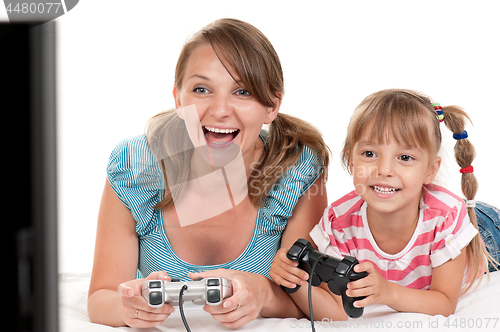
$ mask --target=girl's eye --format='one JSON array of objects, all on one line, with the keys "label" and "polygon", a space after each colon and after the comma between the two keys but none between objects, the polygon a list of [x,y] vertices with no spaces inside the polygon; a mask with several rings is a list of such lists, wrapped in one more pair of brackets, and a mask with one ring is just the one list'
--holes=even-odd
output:
[{"label": "girl's eye", "polygon": [[193,93],[194,92],[202,94],[208,93],[208,89],[201,87],[197,87],[193,89]]},{"label": "girl's eye", "polygon": [[372,151],[365,151],[361,154],[364,156],[368,158],[372,158],[376,156],[374,152]]},{"label": "girl's eye", "polygon": [[399,159],[405,162],[408,162],[414,160],[414,158],[408,155],[403,155],[399,157]]}]

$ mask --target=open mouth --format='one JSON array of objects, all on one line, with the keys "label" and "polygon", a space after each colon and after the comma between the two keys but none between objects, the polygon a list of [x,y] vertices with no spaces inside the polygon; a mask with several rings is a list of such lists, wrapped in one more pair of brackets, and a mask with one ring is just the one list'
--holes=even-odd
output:
[{"label": "open mouth", "polygon": [[234,128],[219,128],[204,126],[203,128],[206,140],[211,143],[216,144],[222,145],[223,144],[227,144],[233,142],[241,130]]},{"label": "open mouth", "polygon": [[376,192],[382,194],[388,195],[393,194],[399,191],[400,189],[395,188],[383,187],[375,186],[371,186],[372,189]]}]

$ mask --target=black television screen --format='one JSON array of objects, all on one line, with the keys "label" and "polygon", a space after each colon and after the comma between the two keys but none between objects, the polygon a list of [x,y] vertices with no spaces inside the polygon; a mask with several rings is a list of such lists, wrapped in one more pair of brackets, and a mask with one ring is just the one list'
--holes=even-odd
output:
[{"label": "black television screen", "polygon": [[[0,23],[0,75],[2,83],[0,90],[0,104],[2,120],[3,153],[3,197],[7,199],[2,203],[4,214],[2,220],[4,235],[2,246],[6,264],[2,297],[5,301],[4,324],[11,331],[58,331],[58,285],[57,252],[56,113],[56,76],[55,47],[56,43],[55,22],[41,23]],[[10,328],[14,324],[16,329]]]}]

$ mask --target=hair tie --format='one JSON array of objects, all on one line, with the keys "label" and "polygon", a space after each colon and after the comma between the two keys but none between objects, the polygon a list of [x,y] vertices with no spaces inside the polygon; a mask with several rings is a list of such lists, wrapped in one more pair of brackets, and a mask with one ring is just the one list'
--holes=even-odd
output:
[{"label": "hair tie", "polygon": [[474,171],[473,166],[467,166],[469,167],[462,168],[460,169],[460,173],[464,174],[468,173],[472,173]]},{"label": "hair tie", "polygon": [[434,109],[437,114],[437,116],[436,116],[439,121],[442,122],[444,121],[444,115],[442,109],[442,108],[439,103],[433,103],[432,105]]},{"label": "hair tie", "polygon": [[453,133],[453,138],[456,140],[464,139],[468,137],[468,135],[467,131],[464,130],[462,133],[454,134]]},{"label": "hair tie", "polygon": [[475,208],[476,206],[476,201],[474,200],[467,200],[465,204],[466,208],[470,208],[469,207]]}]

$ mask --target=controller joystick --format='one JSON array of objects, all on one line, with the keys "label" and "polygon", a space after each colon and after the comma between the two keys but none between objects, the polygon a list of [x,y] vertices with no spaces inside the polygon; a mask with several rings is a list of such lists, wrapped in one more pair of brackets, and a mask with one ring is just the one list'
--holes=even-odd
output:
[{"label": "controller joystick", "polygon": [[160,307],[167,303],[175,306],[179,305],[179,298],[180,292],[183,286],[188,287],[184,290],[183,297],[183,301],[191,301],[196,304],[207,304],[213,306],[221,304],[224,299],[232,296],[232,288],[230,280],[223,278],[211,278],[199,279],[183,282],[177,279],[172,279],[171,281],[161,280],[147,280],[143,282],[142,289],[142,295],[148,302],[151,307]]},{"label": "controller joystick", "polygon": [[[335,258],[322,253],[314,249],[309,241],[302,239],[298,239],[287,253],[287,257],[291,260],[300,262],[298,266],[310,275],[308,282],[313,286],[317,287],[323,283],[327,283],[329,289],[335,294],[341,296],[344,310],[349,317],[354,318],[358,318],[362,316],[363,312],[363,308],[357,308],[352,305],[355,301],[363,299],[365,297],[358,297],[354,298],[346,296],[347,284],[352,281],[358,280],[367,276],[366,272],[357,273],[352,269],[359,263],[356,258],[350,256],[346,256],[341,260]],[[281,287],[288,293],[294,293],[301,287],[298,285],[294,288]],[[311,276],[311,272],[313,264],[316,264],[315,269]]]}]

